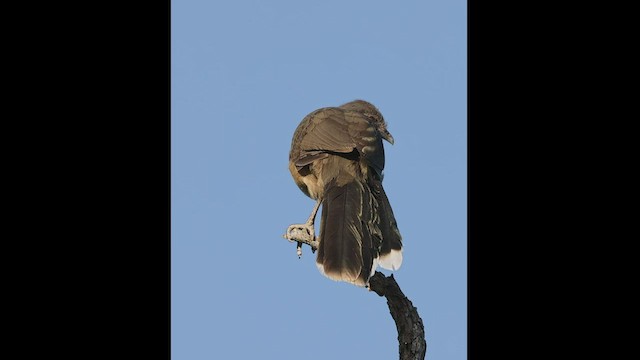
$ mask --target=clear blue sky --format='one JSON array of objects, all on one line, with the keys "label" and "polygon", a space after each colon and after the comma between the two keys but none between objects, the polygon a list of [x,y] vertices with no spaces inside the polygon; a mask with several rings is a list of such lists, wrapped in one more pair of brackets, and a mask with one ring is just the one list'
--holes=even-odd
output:
[{"label": "clear blue sky", "polygon": [[395,277],[424,320],[429,360],[466,359],[467,351],[467,224],[466,207],[467,71],[466,0],[379,1],[236,1],[180,0],[171,3],[171,354],[173,360],[233,359],[397,359],[397,332],[384,298],[352,285],[330,281],[318,272],[310,249],[305,245],[302,260],[296,257],[295,246],[280,237],[291,223],[305,222],[314,203],[296,187],[286,166],[293,131],[305,115],[316,109],[358,99],[368,100],[381,109],[396,145],[385,144],[386,163],[384,184],[404,239],[404,262]]}]

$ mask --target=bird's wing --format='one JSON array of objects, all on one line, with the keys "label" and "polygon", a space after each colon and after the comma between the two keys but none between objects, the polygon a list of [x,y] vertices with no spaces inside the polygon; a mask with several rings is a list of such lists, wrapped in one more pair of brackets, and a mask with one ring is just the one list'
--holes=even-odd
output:
[{"label": "bird's wing", "polygon": [[381,137],[376,128],[365,116],[359,113],[331,107],[316,110],[305,117],[296,130],[293,142],[297,145],[297,149],[290,154],[292,160],[297,167],[302,167],[314,161],[325,157],[332,153],[351,154],[355,148],[361,157],[380,174],[384,167],[384,151]]}]

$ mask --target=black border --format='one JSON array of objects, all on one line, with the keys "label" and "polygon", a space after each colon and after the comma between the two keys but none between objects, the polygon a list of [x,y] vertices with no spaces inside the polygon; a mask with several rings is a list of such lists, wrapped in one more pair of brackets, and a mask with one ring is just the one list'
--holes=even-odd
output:
[{"label": "black border", "polygon": [[[60,223],[67,225],[69,230],[53,234],[65,248],[64,260],[58,260],[58,265],[70,268],[56,278],[57,291],[51,297],[65,296],[55,311],[66,330],[51,332],[57,347],[91,358],[130,358],[169,359],[171,350],[170,289],[171,173],[171,126],[170,1],[150,4],[129,3],[107,8],[104,4],[82,5],[82,19],[70,26],[73,36],[69,49],[65,48],[65,62],[73,62],[71,67],[56,71],[64,72],[64,86],[59,89],[61,107],[79,113],[71,134],[64,130],[66,137],[56,138],[59,145],[68,146],[70,150],[59,159],[72,162],[67,169],[60,166],[48,176],[64,176],[67,188],[58,188],[64,200],[58,214]],[[67,111],[49,114],[61,124],[67,125]],[[78,234],[77,239],[70,240],[69,233]],[[50,354],[51,348],[42,348]]]}]

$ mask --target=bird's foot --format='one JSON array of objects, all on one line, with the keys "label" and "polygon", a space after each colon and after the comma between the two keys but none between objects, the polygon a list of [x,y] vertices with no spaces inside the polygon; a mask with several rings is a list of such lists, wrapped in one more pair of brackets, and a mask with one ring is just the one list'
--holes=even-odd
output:
[{"label": "bird's foot", "polygon": [[293,224],[288,227],[286,235],[286,238],[291,241],[298,240],[303,240],[310,241],[314,240],[315,236],[315,230],[313,225],[307,224]]},{"label": "bird's foot", "polygon": [[286,233],[283,237],[289,241],[298,243],[296,252],[299,258],[302,256],[302,243],[309,245],[312,249],[313,253],[317,249],[319,244],[315,236],[315,230],[313,224],[309,223],[303,224],[294,224],[289,226]]}]

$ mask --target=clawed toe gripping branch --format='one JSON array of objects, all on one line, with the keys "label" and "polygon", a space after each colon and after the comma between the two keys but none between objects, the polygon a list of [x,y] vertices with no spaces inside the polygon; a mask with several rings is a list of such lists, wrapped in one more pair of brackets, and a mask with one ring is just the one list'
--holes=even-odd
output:
[{"label": "clawed toe gripping branch", "polygon": [[294,224],[289,227],[283,237],[291,242],[297,242],[297,254],[300,258],[302,254],[302,243],[309,245],[311,247],[313,254],[318,249],[319,243],[316,239],[313,224],[305,223],[307,224]]},{"label": "clawed toe gripping branch", "polygon": [[302,243],[309,245],[312,249],[313,254],[318,249],[319,243],[316,239],[314,226],[315,218],[322,201],[318,199],[306,223],[302,224],[294,224],[289,226],[283,237],[291,242],[297,241],[297,254],[299,258],[302,256]]}]

